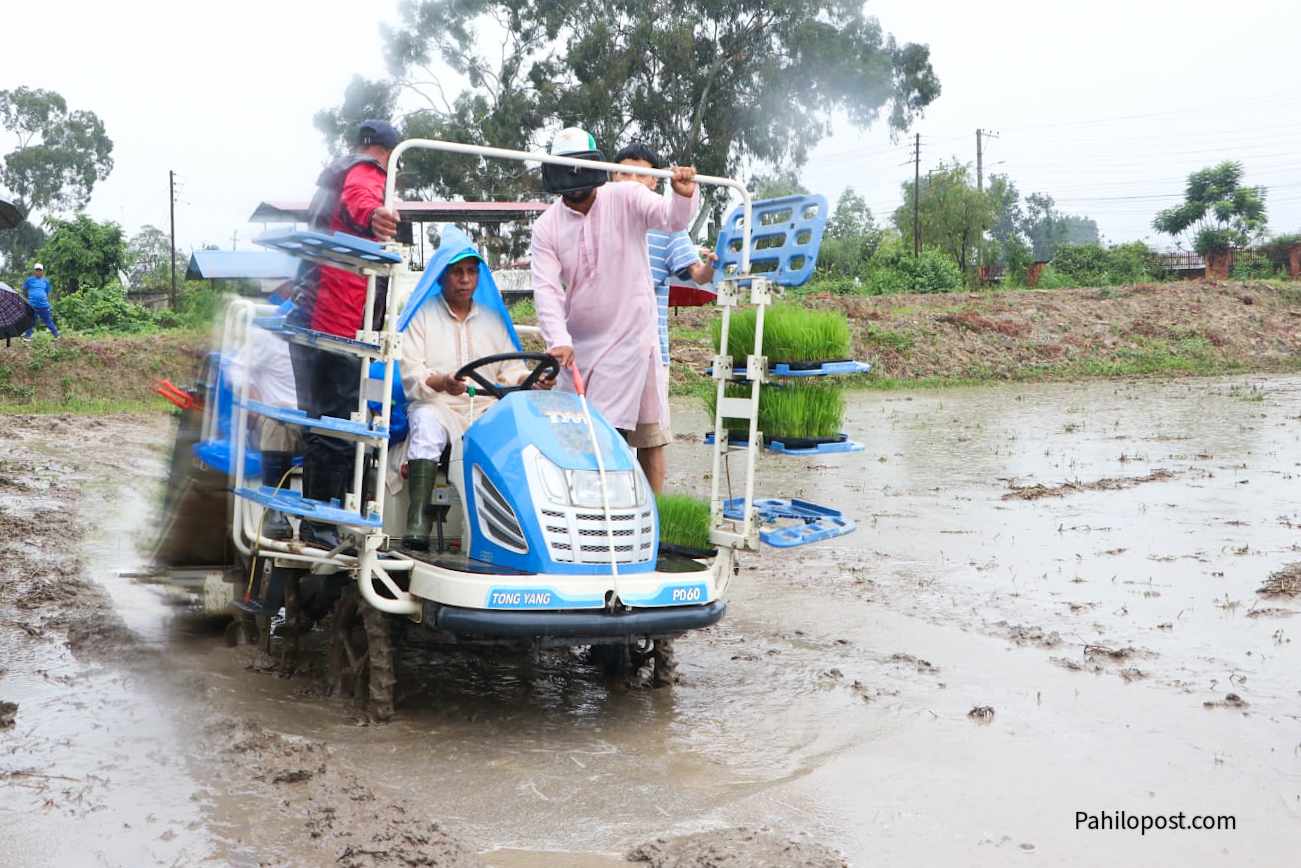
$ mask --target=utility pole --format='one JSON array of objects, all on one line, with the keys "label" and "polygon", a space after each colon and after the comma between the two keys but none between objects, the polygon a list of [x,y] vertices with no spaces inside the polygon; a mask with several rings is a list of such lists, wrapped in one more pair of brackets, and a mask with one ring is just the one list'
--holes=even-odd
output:
[{"label": "utility pole", "polygon": [[983,192],[983,156],[982,137],[998,138],[998,134],[995,132],[978,128],[976,132],[977,167],[978,191]]},{"label": "utility pole", "polygon": [[235,251],[237,248],[238,232],[237,230],[232,233],[232,251]]},{"label": "utility pole", "polygon": [[170,303],[172,310],[177,310],[177,300],[175,255],[176,251],[175,234],[175,172],[169,169],[169,195],[170,229],[171,248],[170,265]]},{"label": "utility pole", "polygon": [[920,133],[916,133],[915,140],[914,169],[915,169],[914,186],[914,258],[919,257],[921,250],[920,226],[919,221],[920,183]]}]

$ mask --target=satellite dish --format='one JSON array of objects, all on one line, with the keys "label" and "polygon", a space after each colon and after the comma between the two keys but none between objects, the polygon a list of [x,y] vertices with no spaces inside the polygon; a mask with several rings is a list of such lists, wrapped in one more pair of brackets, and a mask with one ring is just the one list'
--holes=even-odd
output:
[{"label": "satellite dish", "polygon": [[14,204],[0,197],[0,230],[11,229],[15,228],[23,222],[24,216],[20,209]]}]

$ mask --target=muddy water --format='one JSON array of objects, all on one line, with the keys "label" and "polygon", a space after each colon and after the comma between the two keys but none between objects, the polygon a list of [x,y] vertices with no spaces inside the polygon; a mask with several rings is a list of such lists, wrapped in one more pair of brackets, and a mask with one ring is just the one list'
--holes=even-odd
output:
[{"label": "muddy water", "polygon": [[[853,395],[847,427],[865,452],[817,459],[765,458],[759,492],[840,506],[860,523],[855,534],[807,548],[746,558],[723,623],[680,644],[682,683],[669,692],[612,687],[572,655],[449,655],[410,645],[402,656],[400,720],[385,727],[360,726],[350,707],[318,696],[309,680],[246,671],[250,658],[161,603],[157,592],[118,577],[152,491],[145,480],[104,496],[117,517],[89,536],[84,560],[147,653],[130,663],[79,659],[57,644],[6,638],[0,699],[18,699],[21,757],[0,737],[0,765],[92,781],[99,763],[112,762],[92,809],[43,807],[59,780],[0,779],[0,838],[13,865],[50,864],[42,842],[63,836],[67,854],[86,852],[68,830],[90,828],[105,842],[87,864],[259,864],[395,864],[414,844],[358,845],[379,814],[352,813],[357,803],[404,811],[412,829],[435,820],[466,852],[433,864],[470,864],[462,856],[501,866],[618,864],[629,847],[662,836],[685,849],[692,833],[739,826],[770,828],[795,849],[722,839],[751,856],[741,864],[817,864],[814,842],[840,850],[854,864],[1001,864],[1030,857],[1066,864],[1284,863],[1301,843],[1301,709],[1298,601],[1258,599],[1255,590],[1272,570],[1301,558],[1301,512],[1296,505],[1301,378],[1276,378]],[[1076,811],[1235,815],[1237,832],[1077,832]],[[705,491],[708,450],[684,439],[671,447],[672,488]],[[705,430],[704,415],[684,403],[674,418],[681,434]],[[276,783],[258,764],[311,773],[307,784]],[[246,749],[248,726],[277,738],[277,749]],[[1017,487],[1059,487],[1061,496],[1004,499]],[[76,691],[45,680],[38,669],[77,680]],[[1205,707],[1233,692],[1246,706]],[[161,472],[158,456],[142,451],[139,465]]]}]

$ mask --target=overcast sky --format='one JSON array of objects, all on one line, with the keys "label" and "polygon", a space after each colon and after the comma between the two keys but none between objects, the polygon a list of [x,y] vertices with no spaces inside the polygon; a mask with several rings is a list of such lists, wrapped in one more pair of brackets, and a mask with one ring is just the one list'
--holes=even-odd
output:
[{"label": "overcast sky", "polygon": [[[1296,109],[1301,5],[1291,0],[1241,0],[1231,5],[1205,0],[1101,0],[1067,4],[1028,0],[991,0],[979,4],[870,0],[868,10],[902,41],[928,42],[944,93],[913,130],[922,134],[922,170],[951,157],[974,163],[977,127],[998,132],[985,149],[986,173],[1009,173],[1022,193],[1049,192],[1064,210],[1096,218],[1107,241],[1167,242],[1149,228],[1154,212],[1179,201],[1185,174],[1225,158],[1244,161],[1248,183],[1268,185],[1270,225],[1275,232],[1301,231],[1301,113]],[[2,16],[7,38],[0,60],[0,90],[23,85],[58,90],[73,107],[98,112],[115,143],[113,175],[97,188],[89,209],[96,218],[118,220],[132,233],[145,223],[167,227],[167,171],[174,168],[182,184],[176,218],[179,246],[208,244],[248,246],[261,227],[244,222],[260,199],[308,199],[326,150],[310,119],[316,110],[337,103],[354,72],[376,78],[384,73],[378,25],[396,17],[396,0],[289,2],[281,0],[202,2],[143,0],[118,5],[46,0],[8,5]],[[820,145],[802,174],[806,186],[833,199],[849,184],[864,195],[881,222],[900,203],[899,184],[912,174],[910,137],[893,144],[883,124],[863,132],[846,127]]]}]

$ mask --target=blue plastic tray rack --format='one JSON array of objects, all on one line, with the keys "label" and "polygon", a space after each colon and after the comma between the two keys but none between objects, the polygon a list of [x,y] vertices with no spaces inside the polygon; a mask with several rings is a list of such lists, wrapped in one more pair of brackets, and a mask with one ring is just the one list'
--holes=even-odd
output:
[{"label": "blue plastic tray rack", "polygon": [[277,490],[269,486],[262,486],[258,488],[239,488],[234,491],[235,495],[280,512],[327,524],[338,524],[357,527],[380,528],[383,522],[377,514],[366,516],[343,509],[336,500],[325,502],[305,498],[299,492],[288,490]]},{"label": "blue plastic tray rack", "polygon": [[[792,363],[784,362],[769,363],[768,374],[777,377],[791,377],[796,378],[826,376],[843,376],[865,374],[871,371],[873,365],[865,362],[851,360],[821,361],[813,367],[792,366]],[[744,368],[734,369],[731,379],[734,382],[748,382]],[[705,376],[713,378],[713,369],[711,365],[704,370]]]},{"label": "blue plastic tray rack", "polygon": [[302,427],[312,431],[341,439],[356,441],[381,441],[388,438],[388,429],[378,425],[370,427],[365,424],[335,417],[327,417],[313,418],[303,411],[295,408],[277,407],[253,400],[236,403],[241,404],[253,413],[291,425]]},{"label": "blue plastic tray rack", "polygon": [[[757,498],[752,503],[762,524],[774,525],[781,521],[793,521],[797,523],[782,525],[760,530],[760,539],[767,544],[779,548],[790,548],[848,534],[856,529],[856,522],[845,517],[841,511],[799,499]],[[733,498],[724,502],[724,516],[733,520],[742,520],[743,498]]]},{"label": "blue plastic tray rack", "polygon": [[[783,441],[765,436],[765,445],[768,450],[780,454],[799,456],[846,453],[863,451],[865,447],[860,443],[849,440],[847,434],[842,433],[839,440],[810,446],[795,447],[787,446]],[[744,445],[749,441],[745,438],[734,435],[729,440],[730,444]],[[704,443],[712,445],[715,439],[714,432],[707,432],[704,438]]]},{"label": "blue plastic tray rack", "polygon": [[289,232],[264,234],[255,239],[256,243],[314,263],[335,267],[361,274],[384,271],[390,266],[401,262],[401,256],[372,241],[343,233],[324,233],[312,231],[296,230]]}]

